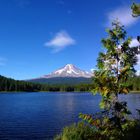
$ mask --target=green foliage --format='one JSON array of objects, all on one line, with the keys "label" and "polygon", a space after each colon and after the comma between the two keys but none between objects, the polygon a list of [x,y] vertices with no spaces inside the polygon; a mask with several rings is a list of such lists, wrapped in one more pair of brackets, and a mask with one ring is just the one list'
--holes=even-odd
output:
[{"label": "green foliage", "polygon": [[140,4],[133,3],[131,7],[132,11],[132,15],[135,17],[140,16]]},{"label": "green foliage", "polygon": [[117,103],[121,104],[118,100],[118,94],[126,94],[130,92],[131,86],[129,82],[128,81],[129,78],[134,76],[134,66],[137,62],[136,54],[138,54],[138,47],[136,47],[130,48],[129,45],[131,41],[131,38],[126,36],[126,31],[125,31],[123,26],[117,21],[116,21],[112,23],[113,28],[107,30],[108,36],[107,38],[103,39],[102,38],[103,47],[105,48],[105,52],[100,53],[98,58],[97,60],[97,64],[98,70],[95,71],[95,75],[93,79],[94,85],[95,83],[93,91],[95,93],[100,93],[102,97],[101,107],[109,111],[114,111],[110,113],[112,114],[114,112],[118,117],[120,114],[120,111],[117,111],[115,107]]},{"label": "green foliage", "polygon": [[102,97],[102,99],[100,103],[100,107],[103,111],[94,115],[80,114],[80,118],[81,118],[92,127],[96,128],[97,132],[98,132],[102,135],[107,137],[109,139],[113,140],[118,139],[122,139],[123,136],[126,136],[126,131],[129,130],[129,126],[131,128],[136,125],[133,121],[128,119],[128,115],[132,113],[127,109],[127,103],[125,102],[120,102],[118,98],[118,94],[127,94],[132,88],[131,82],[129,80],[133,78],[135,76],[135,72],[134,65],[137,64],[137,59],[136,55],[138,54],[138,46],[131,48],[129,45],[131,41],[131,37],[127,37],[127,34],[122,25],[117,21],[117,20],[112,23],[112,28],[107,30],[108,35],[107,38],[101,40],[104,48],[104,52],[99,53],[99,56],[97,60],[97,68],[99,68],[95,71],[93,81],[94,85],[92,91],[95,95],[95,93],[99,93]]},{"label": "green foliage", "polygon": [[[0,76],[0,91],[30,91],[28,92],[35,91],[43,91],[60,92],[58,91],[63,92],[88,92],[92,90],[94,93],[94,91],[96,88],[93,89],[93,83],[89,83],[85,84],[87,83],[76,84],[70,85],[72,84],[47,84],[35,83],[22,81],[18,81],[13,79],[7,78],[3,76]],[[140,77],[133,77],[128,80],[128,85],[132,85],[130,87],[130,89],[134,91],[138,91],[139,90],[140,92]]]},{"label": "green foliage", "polygon": [[93,128],[92,129],[89,125],[85,125],[85,124],[81,122],[77,124],[71,124],[73,125],[64,128],[62,133],[54,138],[54,140],[93,140],[93,139],[97,140],[100,136],[99,134],[95,132]]},{"label": "green foliage", "polygon": [[136,91],[140,91],[140,76],[135,76],[128,79],[128,84],[131,85],[130,88],[131,90]]},{"label": "green foliage", "polygon": [[39,84],[35,84],[28,82],[20,81],[9,78],[7,78],[3,76],[0,75],[0,91],[26,91],[30,92],[35,91],[39,91],[41,89],[41,85]]},{"label": "green foliage", "polygon": [[[81,122],[77,124],[73,124],[70,126],[65,127],[60,135],[58,135],[53,139],[56,140],[130,140],[135,139],[135,140],[139,139],[140,135],[140,122],[135,120],[128,121],[124,124],[122,126],[122,132],[121,130],[117,128],[112,125],[112,121],[111,123],[108,118],[107,118],[102,121],[101,122],[98,115],[98,120],[96,117],[96,119],[94,118],[93,122],[91,121],[90,122],[94,123],[94,126],[96,125],[97,126],[98,129],[92,125],[89,125]],[[81,116],[84,117],[88,117],[89,121],[91,118],[91,116]],[[87,118],[84,119],[87,120]]]},{"label": "green foliage", "polygon": [[26,91],[30,92],[35,91],[44,91],[59,92],[57,91],[66,92],[64,91],[69,92],[77,91],[79,92],[86,91],[90,91],[92,87],[92,84],[84,84],[86,83],[82,84],[83,83],[79,84],[72,85],[70,84],[60,84],[62,85],[58,84],[46,84],[36,83],[21,81],[16,80],[9,78],[3,77],[5,76],[0,76],[0,91]]}]

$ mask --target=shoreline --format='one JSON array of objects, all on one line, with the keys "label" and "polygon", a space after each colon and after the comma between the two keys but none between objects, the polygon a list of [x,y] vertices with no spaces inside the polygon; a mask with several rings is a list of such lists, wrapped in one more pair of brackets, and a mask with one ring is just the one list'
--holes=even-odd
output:
[{"label": "shoreline", "polygon": [[140,91],[129,91],[132,93],[140,93]]},{"label": "shoreline", "polygon": [[[20,93],[18,92],[27,93],[31,93],[35,92],[33,93],[46,92],[59,93],[69,93],[73,92],[74,93],[79,93],[77,92],[82,93],[92,93],[89,91],[0,91],[0,93]],[[136,93],[140,94],[140,91],[131,91],[127,94],[129,94],[133,93],[131,94]]]},{"label": "shoreline", "polygon": [[0,91],[0,93],[40,93],[45,92],[45,93],[49,92],[56,93],[92,93],[89,91]]}]

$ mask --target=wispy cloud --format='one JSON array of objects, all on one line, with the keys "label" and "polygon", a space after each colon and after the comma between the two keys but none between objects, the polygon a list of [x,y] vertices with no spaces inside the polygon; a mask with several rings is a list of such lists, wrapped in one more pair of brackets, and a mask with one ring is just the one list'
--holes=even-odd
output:
[{"label": "wispy cloud", "polygon": [[7,59],[5,58],[0,57],[0,66],[2,66],[6,65]]},{"label": "wispy cloud", "polygon": [[138,39],[132,39],[132,40],[129,46],[131,47],[135,47],[140,45],[140,43],[136,40]]},{"label": "wispy cloud", "polygon": [[121,23],[122,24],[125,26],[130,26],[136,22],[139,18],[136,18],[132,17],[132,12],[130,7],[125,7],[127,6],[123,7],[120,7],[112,11],[107,14],[108,18],[108,22],[107,25],[111,25],[112,21],[116,19],[118,19]]},{"label": "wispy cloud", "polygon": [[71,45],[73,45],[77,42],[65,31],[61,31],[57,33],[56,34],[53,39],[45,43],[45,46],[48,47],[52,48],[54,53],[58,52]]}]

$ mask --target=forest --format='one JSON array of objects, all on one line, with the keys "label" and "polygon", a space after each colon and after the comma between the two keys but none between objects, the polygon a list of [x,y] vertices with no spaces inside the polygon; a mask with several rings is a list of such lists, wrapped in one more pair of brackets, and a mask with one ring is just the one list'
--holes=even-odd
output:
[{"label": "forest", "polygon": [[[51,84],[50,85],[48,84],[44,84],[28,82],[16,80],[10,78],[6,78],[6,77],[0,75],[0,91],[6,91],[4,92],[9,91],[9,92],[11,91],[15,91],[19,92],[17,91],[32,92],[47,91],[60,92],[58,91],[65,92],[69,92],[73,91],[78,92],[91,91],[91,89],[95,86],[93,82],[89,84],[84,84],[86,83],[80,84],[71,85],[69,84],[53,84],[55,85]],[[140,76],[136,76],[134,77],[133,77],[128,80],[128,84],[130,85],[130,89],[133,91],[140,91]],[[94,82],[94,77],[93,80]]]}]

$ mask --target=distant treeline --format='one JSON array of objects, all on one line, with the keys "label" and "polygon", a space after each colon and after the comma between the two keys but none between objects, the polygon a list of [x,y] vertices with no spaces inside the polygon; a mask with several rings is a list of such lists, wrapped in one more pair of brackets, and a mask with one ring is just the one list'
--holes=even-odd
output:
[{"label": "distant treeline", "polygon": [[[16,80],[9,78],[3,77],[5,76],[0,76],[0,91],[23,91],[30,92],[47,91],[60,91],[64,92],[67,91],[65,92],[78,91],[91,91],[92,87],[93,87],[94,83],[88,84],[84,84],[68,85],[55,85],[41,84],[28,82]],[[136,91],[140,91],[140,76],[136,77],[134,77],[128,80],[128,83],[131,84],[132,84],[131,89],[131,90]]]},{"label": "distant treeline", "polygon": [[35,83],[22,81],[16,80],[10,78],[6,78],[6,77],[0,75],[0,91],[23,91],[30,92],[47,91],[69,91],[67,92],[74,91],[90,91],[92,87],[92,84],[84,84],[68,85],[53,85],[45,84]]},{"label": "distant treeline", "polygon": [[132,85],[131,86],[131,90],[136,91],[140,91],[140,76],[136,76],[136,77],[131,78],[128,80],[128,84]]}]

